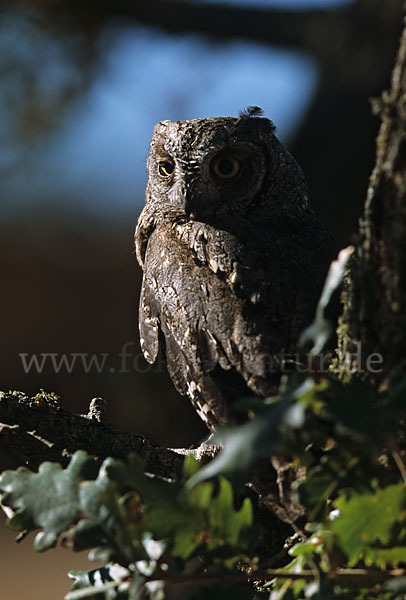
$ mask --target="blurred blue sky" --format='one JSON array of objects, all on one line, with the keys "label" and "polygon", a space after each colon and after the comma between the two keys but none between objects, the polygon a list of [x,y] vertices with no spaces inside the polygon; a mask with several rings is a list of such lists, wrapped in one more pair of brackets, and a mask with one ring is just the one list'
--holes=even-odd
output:
[{"label": "blurred blue sky", "polygon": [[[219,43],[209,42],[198,36],[172,36],[151,29],[131,27],[106,31],[104,42],[108,48],[102,67],[89,92],[77,102],[57,130],[28,152],[19,152],[19,165],[1,180],[0,193],[5,201],[0,215],[4,218],[16,216],[25,207],[42,202],[58,206],[68,202],[89,211],[102,211],[107,215],[133,214],[135,218],[142,205],[146,179],[146,160],[153,127],[157,121],[224,115],[236,116],[239,110],[249,105],[259,105],[278,127],[279,136],[286,141],[297,126],[311,100],[317,80],[317,67],[309,57],[246,42]],[[330,6],[340,4],[333,0],[290,0],[278,1],[255,0],[251,5]],[[46,84],[52,90],[52,75],[60,78],[61,72],[54,65]]]}]

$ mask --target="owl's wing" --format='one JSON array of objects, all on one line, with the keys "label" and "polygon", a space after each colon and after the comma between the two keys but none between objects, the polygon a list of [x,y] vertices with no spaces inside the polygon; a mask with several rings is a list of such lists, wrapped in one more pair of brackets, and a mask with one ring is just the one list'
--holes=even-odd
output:
[{"label": "owl's wing", "polygon": [[[145,252],[144,273],[140,303],[139,320],[142,351],[147,361],[155,362],[160,344],[165,351],[168,370],[175,387],[183,395],[188,395],[197,411],[210,427],[220,422],[228,422],[228,409],[224,398],[209,375],[218,361],[217,344],[214,338],[207,330],[205,320],[210,293],[211,283],[206,281],[197,254],[203,262],[207,259],[202,254],[205,243],[196,227],[181,229],[176,225],[165,224],[156,227],[150,234]],[[218,266],[213,257],[211,264],[213,269],[218,270]]]},{"label": "owl's wing", "polygon": [[[159,343],[164,342],[169,373],[178,391],[189,396],[197,411],[211,428],[218,423],[230,422],[229,407],[232,400],[252,391],[265,394],[271,392],[269,354],[273,347],[281,347],[278,318],[276,314],[273,324],[259,322],[256,327],[253,319],[245,313],[246,295],[253,290],[258,294],[261,270],[257,269],[255,276],[250,268],[239,263],[241,248],[234,236],[201,223],[188,222],[183,224],[164,224],[156,227],[149,238],[145,256],[143,285],[140,309],[140,325],[142,349],[147,360],[152,363],[157,355]],[[269,325],[271,330],[269,336],[263,333]]]},{"label": "owl's wing", "polygon": [[151,287],[144,281],[142,286],[139,310],[139,318],[140,340],[141,349],[145,358],[149,363],[153,364],[157,358],[159,347],[159,305]]}]

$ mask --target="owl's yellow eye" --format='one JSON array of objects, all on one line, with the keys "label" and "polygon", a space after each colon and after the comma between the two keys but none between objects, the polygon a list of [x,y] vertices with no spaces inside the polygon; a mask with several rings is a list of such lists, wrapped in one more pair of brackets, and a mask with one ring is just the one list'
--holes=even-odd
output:
[{"label": "owl's yellow eye", "polygon": [[161,161],[158,166],[158,170],[160,175],[167,178],[171,176],[173,173],[174,169],[174,165],[168,161]]},{"label": "owl's yellow eye", "polygon": [[215,175],[219,178],[224,179],[230,179],[234,177],[239,173],[240,169],[240,161],[232,156],[223,155],[214,160],[213,167],[212,167]]}]

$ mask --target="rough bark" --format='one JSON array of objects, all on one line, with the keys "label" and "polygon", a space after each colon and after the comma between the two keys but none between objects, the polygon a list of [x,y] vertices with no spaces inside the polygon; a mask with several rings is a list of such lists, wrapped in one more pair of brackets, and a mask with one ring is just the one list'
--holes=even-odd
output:
[{"label": "rough bark", "polygon": [[[370,180],[363,218],[360,224],[359,241],[349,270],[347,286],[344,295],[345,307],[339,328],[338,371],[345,380],[356,374],[382,388],[386,386],[392,378],[405,373],[406,361],[406,141],[406,27],[402,35],[400,47],[393,73],[390,91],[383,94],[380,100],[376,102],[376,110],[380,113],[382,121],[377,141],[376,164]],[[382,355],[382,372],[375,373],[367,368],[366,360],[373,352]],[[363,358],[359,364],[360,349]]]}]

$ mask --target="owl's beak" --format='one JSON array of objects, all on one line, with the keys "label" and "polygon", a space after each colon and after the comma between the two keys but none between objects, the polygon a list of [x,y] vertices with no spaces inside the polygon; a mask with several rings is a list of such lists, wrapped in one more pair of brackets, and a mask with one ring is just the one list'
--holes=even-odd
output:
[{"label": "owl's beak", "polygon": [[197,195],[190,184],[191,183],[186,183],[184,191],[184,200],[185,212],[188,219],[193,220],[196,218],[197,203]]},{"label": "owl's beak", "polygon": [[196,220],[196,215],[193,211],[191,212],[187,210],[186,211],[185,210],[186,214],[188,220]]},{"label": "owl's beak", "polygon": [[194,172],[185,176],[183,188],[183,196],[184,208],[187,218],[190,220],[200,221],[207,213],[207,199],[209,196],[209,191],[206,186],[200,180]]}]

